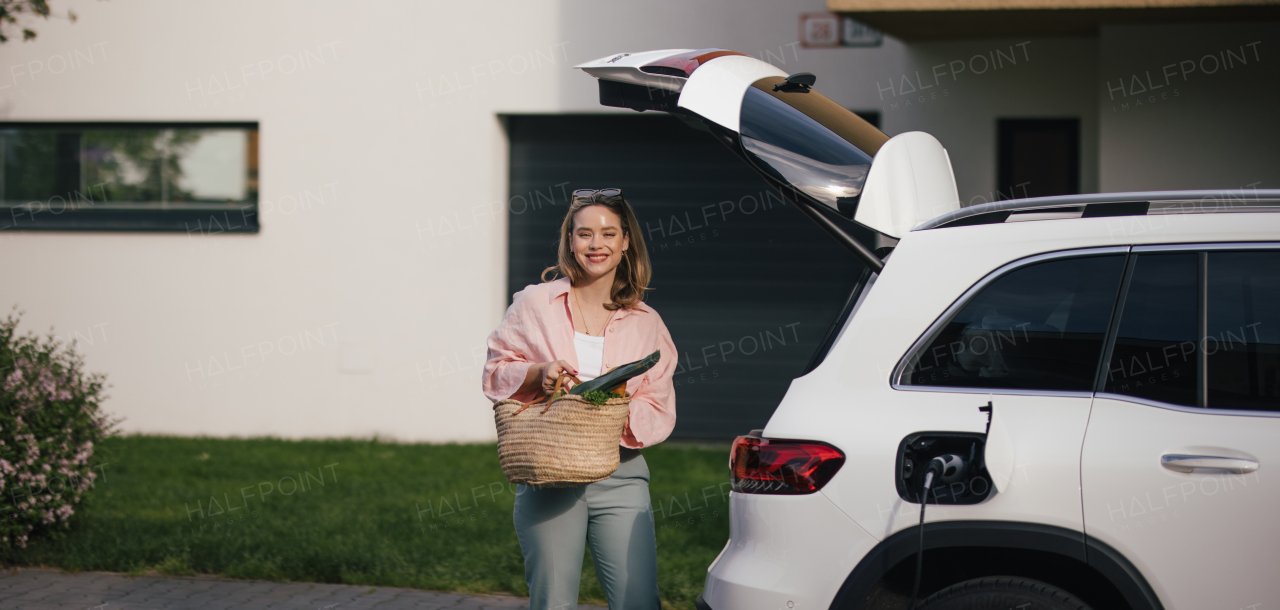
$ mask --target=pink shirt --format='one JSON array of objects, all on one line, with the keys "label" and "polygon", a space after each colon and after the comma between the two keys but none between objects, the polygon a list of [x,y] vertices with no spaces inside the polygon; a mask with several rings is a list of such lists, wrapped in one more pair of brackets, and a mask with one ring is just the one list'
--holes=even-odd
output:
[{"label": "pink shirt", "polygon": [[[536,399],[541,393],[538,389],[517,394],[532,364],[565,359],[574,370],[578,368],[574,339],[573,309],[569,305],[569,278],[561,278],[550,282],[530,285],[516,294],[502,321],[487,339],[488,354],[482,377],[483,393],[493,402],[509,398],[527,402]],[[632,395],[627,425],[619,443],[632,449],[651,446],[666,439],[673,429],[676,417],[673,378],[678,354],[668,331],[657,311],[640,301],[636,308],[615,310],[604,334],[603,371],[638,360],[657,350],[661,351],[660,361],[645,373],[629,380],[625,388]]]}]

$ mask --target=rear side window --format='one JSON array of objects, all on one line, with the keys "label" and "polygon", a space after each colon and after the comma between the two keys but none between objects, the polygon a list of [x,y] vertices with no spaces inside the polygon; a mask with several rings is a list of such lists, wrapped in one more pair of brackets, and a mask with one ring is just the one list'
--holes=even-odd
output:
[{"label": "rear side window", "polygon": [[1149,253],[1138,255],[1121,311],[1118,329],[1103,388],[1105,392],[1146,399],[1174,405],[1215,409],[1280,411],[1280,251],[1215,251],[1211,252]]},{"label": "rear side window", "polygon": [[1177,253],[1173,254],[1140,254],[1137,259],[1124,303],[1114,348],[1109,363],[1103,391],[1184,406],[1196,406],[1198,312],[1197,301],[1198,253]]},{"label": "rear side window", "polygon": [[1125,255],[1106,255],[1046,261],[1018,268],[993,281],[966,304],[909,360],[900,380],[900,385],[1088,392],[1092,391],[1124,265]]},{"label": "rear side window", "polygon": [[1280,251],[1256,251],[1252,252],[1209,252],[1208,257],[1207,335],[1203,343],[1207,359],[1207,404],[1208,408],[1280,411]]}]

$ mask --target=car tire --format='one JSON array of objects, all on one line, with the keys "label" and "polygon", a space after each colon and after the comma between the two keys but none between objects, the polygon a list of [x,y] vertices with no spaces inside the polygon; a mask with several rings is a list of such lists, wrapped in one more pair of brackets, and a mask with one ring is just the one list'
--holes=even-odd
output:
[{"label": "car tire", "polygon": [[1087,604],[1067,592],[1042,582],[1021,578],[1004,576],[980,578],[962,582],[948,587],[926,598],[919,606],[920,610],[1091,610]]}]

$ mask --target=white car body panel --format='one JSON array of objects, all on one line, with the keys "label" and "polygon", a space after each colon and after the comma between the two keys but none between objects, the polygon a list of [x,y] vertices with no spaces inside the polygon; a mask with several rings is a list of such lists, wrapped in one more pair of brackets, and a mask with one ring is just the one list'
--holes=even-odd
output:
[{"label": "white car body panel", "polygon": [[771,76],[787,77],[786,72],[770,64],[747,56],[734,55],[714,58],[699,67],[684,84],[677,106],[684,108],[735,132],[740,132],[740,112],[746,89],[759,79]]},{"label": "white car body panel", "polygon": [[[1280,529],[1276,521],[1276,507],[1280,505],[1280,478],[1275,470],[1280,463],[1280,417],[1266,411],[1250,417],[1211,411],[1193,413],[1101,397],[1096,398],[1082,461],[1086,533],[1124,554],[1143,573],[1168,610],[1197,610],[1205,608],[1257,608],[1280,598]],[[1160,457],[1168,453],[1239,457],[1259,462],[1259,470],[1246,474],[1174,472],[1161,466]]]},{"label": "white car body panel", "polygon": [[680,91],[686,80],[675,76],[652,74],[640,71],[641,67],[658,60],[692,51],[692,49],[670,49],[636,53],[619,53],[574,66],[597,78],[652,87],[672,91]]},{"label": "white car body panel", "polygon": [[958,193],[948,154],[935,137],[923,132],[906,132],[890,138],[875,155],[858,204],[855,221],[894,237],[901,237],[922,222],[960,208]]},{"label": "white car body panel", "polygon": [[744,494],[732,492],[730,496],[731,536],[729,543],[709,569],[703,596],[712,608],[825,609],[832,603],[839,585],[877,541],[841,512],[822,494],[791,496]]},{"label": "white car body panel", "polygon": [[[1012,439],[1007,478],[1001,482],[1002,492],[977,505],[930,505],[926,517],[929,522],[975,519],[1042,523],[1083,532],[1083,517],[1080,504],[1079,457],[1090,407],[1089,397],[1023,396],[1002,394],[894,390],[888,386],[889,367],[875,389],[867,388],[841,401],[831,401],[830,379],[815,379],[813,385],[794,380],[782,404],[788,406],[785,416],[781,405],[764,430],[764,437],[821,440],[841,448],[846,454],[846,465],[821,491],[867,531],[881,540],[919,523],[919,504],[908,503],[898,495],[893,476],[899,442],[910,433],[929,431],[985,432],[986,416],[977,409],[992,400],[997,423],[1020,431]],[[868,306],[859,315],[873,316]]]}]

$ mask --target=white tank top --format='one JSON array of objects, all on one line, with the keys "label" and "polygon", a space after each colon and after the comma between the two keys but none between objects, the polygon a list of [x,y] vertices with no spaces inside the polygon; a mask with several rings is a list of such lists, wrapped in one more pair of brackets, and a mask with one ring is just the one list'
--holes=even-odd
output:
[{"label": "white tank top", "polygon": [[594,336],[575,331],[574,343],[578,364],[578,371],[577,376],[581,381],[585,382],[600,375],[603,361],[603,350],[605,338],[601,336]]}]

